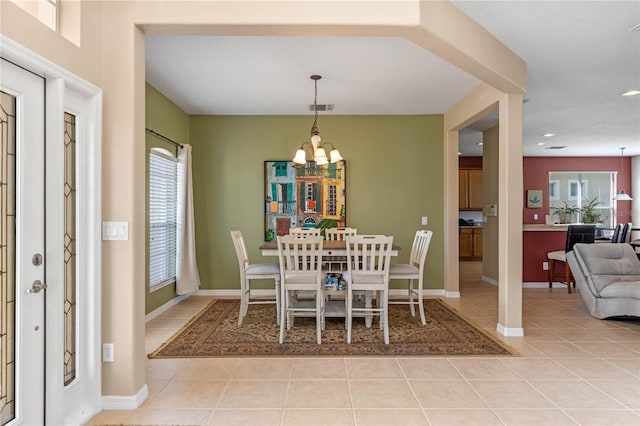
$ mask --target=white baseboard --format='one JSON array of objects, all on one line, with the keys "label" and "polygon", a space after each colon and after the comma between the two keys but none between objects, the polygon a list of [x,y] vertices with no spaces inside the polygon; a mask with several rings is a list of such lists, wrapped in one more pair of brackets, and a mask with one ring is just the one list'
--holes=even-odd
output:
[{"label": "white baseboard", "polygon": [[148,396],[148,388],[146,384],[134,395],[128,396],[102,396],[102,410],[132,410],[138,408],[145,401]]},{"label": "white baseboard", "polygon": [[493,285],[497,287],[498,285],[498,281],[492,278],[482,275],[481,277],[482,281],[483,281],[489,284]]},{"label": "white baseboard", "polygon": [[450,298],[460,298],[460,292],[458,291],[444,291],[443,289],[444,295],[445,297]]},{"label": "white baseboard", "polygon": [[189,297],[191,295],[180,295],[171,300],[157,308],[153,311],[145,315],[145,323],[149,322],[163,313],[172,307],[176,305]]},{"label": "white baseboard", "polygon": [[499,323],[498,322],[496,329],[498,333],[504,336],[509,337],[520,337],[524,336],[524,330],[522,327],[518,328],[509,328],[505,327]]}]

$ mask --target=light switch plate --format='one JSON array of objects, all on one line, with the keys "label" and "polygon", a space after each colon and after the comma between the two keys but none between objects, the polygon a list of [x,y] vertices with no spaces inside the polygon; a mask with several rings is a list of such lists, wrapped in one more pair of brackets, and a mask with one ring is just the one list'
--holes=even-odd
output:
[{"label": "light switch plate", "polygon": [[424,225],[428,225],[428,216],[422,216],[421,220],[421,224]]},{"label": "light switch plate", "polygon": [[119,240],[121,241],[129,239],[128,228],[128,222],[103,222],[103,234],[102,238],[106,241],[111,240]]}]

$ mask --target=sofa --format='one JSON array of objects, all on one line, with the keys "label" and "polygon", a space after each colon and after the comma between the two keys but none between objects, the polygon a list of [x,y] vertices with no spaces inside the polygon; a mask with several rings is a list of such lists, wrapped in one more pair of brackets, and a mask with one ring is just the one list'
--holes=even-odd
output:
[{"label": "sofa", "polygon": [[576,287],[582,296],[592,316],[602,319],[611,317],[626,316],[640,317],[640,262],[633,248],[627,244],[619,244],[603,243],[587,244],[579,243],[574,246],[573,251],[567,253],[567,260],[576,283]]}]

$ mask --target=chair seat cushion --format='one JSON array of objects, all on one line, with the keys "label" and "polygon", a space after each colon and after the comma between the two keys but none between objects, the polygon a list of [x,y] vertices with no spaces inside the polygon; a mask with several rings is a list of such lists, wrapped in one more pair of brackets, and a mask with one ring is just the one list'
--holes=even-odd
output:
[{"label": "chair seat cushion", "polygon": [[311,284],[315,285],[319,276],[316,272],[308,272],[300,271],[298,272],[286,272],[285,277],[286,281],[290,284]]},{"label": "chair seat cushion", "polygon": [[280,274],[280,269],[279,264],[273,263],[267,263],[263,264],[252,264],[248,265],[244,273],[249,276],[266,275]]},{"label": "chair seat cushion", "polygon": [[409,264],[391,264],[389,271],[390,277],[403,276],[415,276],[419,275],[419,268],[413,265]]},{"label": "chair seat cushion", "polygon": [[559,250],[561,251],[555,251],[549,252],[547,253],[548,259],[557,261],[561,261],[566,262],[566,254],[564,250]]}]

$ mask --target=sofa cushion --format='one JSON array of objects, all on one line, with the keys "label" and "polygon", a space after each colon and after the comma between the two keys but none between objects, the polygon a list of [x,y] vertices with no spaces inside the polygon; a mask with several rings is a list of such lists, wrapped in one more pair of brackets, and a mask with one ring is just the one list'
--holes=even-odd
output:
[{"label": "sofa cushion", "polygon": [[586,277],[597,275],[640,275],[640,263],[632,247],[627,244],[616,244],[598,243],[596,244],[575,244],[574,249],[577,259]]},{"label": "sofa cushion", "polygon": [[590,280],[596,295],[602,297],[633,297],[640,298],[640,275],[591,275]]},{"label": "sofa cushion", "polygon": [[640,299],[640,276],[636,276],[634,281],[630,281],[622,279],[627,277],[621,277],[617,276],[618,281],[612,282],[603,288],[600,292],[600,297],[607,298],[629,298]]}]

